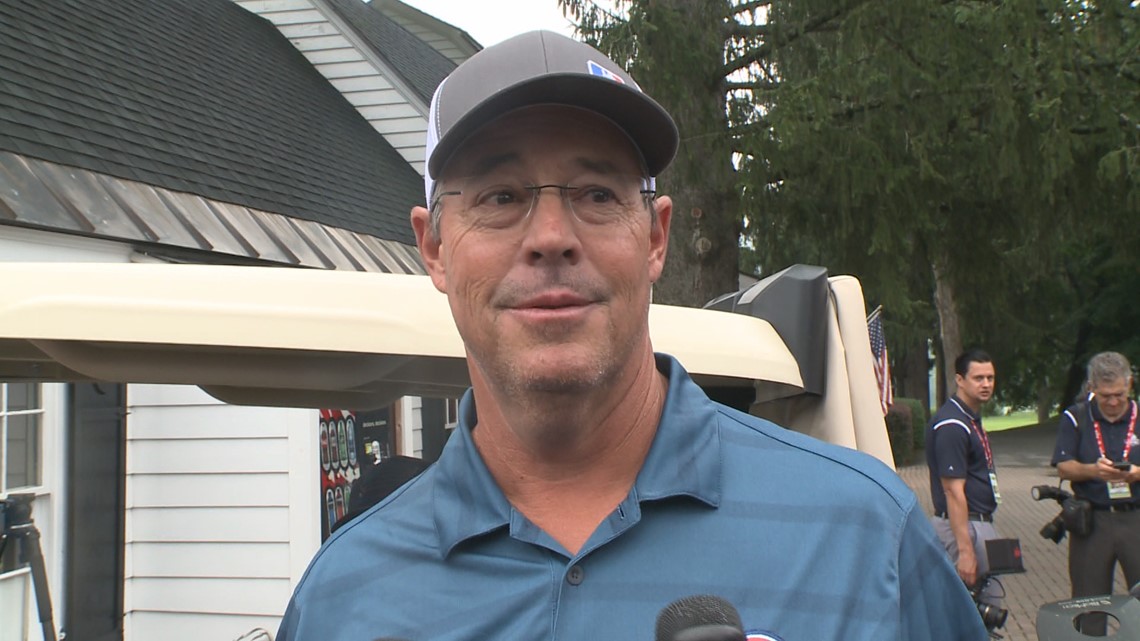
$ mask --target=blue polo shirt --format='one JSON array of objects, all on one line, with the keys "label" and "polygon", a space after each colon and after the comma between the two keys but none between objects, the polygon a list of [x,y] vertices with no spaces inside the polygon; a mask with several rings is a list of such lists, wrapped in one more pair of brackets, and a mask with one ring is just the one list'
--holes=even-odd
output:
[{"label": "blue polo shirt", "polygon": [[936,514],[947,513],[946,496],[941,484],[941,478],[965,479],[965,493],[969,512],[991,514],[998,508],[990,478],[990,466],[987,460],[982,437],[985,433],[981,418],[956,396],[951,398],[933,415],[926,437],[926,460],[928,465],[933,508]]},{"label": "blue polo shirt", "polygon": [[[1114,461],[1122,461],[1131,416],[1132,406],[1115,422],[1108,421],[1100,411],[1097,403],[1089,401],[1071,406],[1060,416],[1054,454],[1051,462],[1054,467],[1061,461],[1076,460],[1082,463],[1095,463],[1101,455],[1093,428],[1094,419],[1100,423],[1107,458]],[[1073,491],[1078,496],[1087,499],[1097,507],[1107,507],[1112,503],[1129,503],[1140,505],[1140,482],[1130,483],[1132,498],[1110,501],[1107,483],[1098,480],[1072,482]],[[1135,465],[1140,465],[1140,425],[1132,435],[1134,440],[1129,453],[1129,461]]]},{"label": "blue polo shirt", "polygon": [[626,499],[602,522],[578,554],[572,555],[510,505],[486,468],[471,439],[477,416],[470,392],[462,399],[460,424],[436,464],[329,538],[297,587],[277,635],[277,641],[371,641],[384,637],[414,641],[523,641],[652,640],[658,611],[677,598],[697,594],[718,594],[737,606],[747,629],[780,641],[875,640],[981,640],[987,638],[976,609],[911,492],[893,472],[866,454],[826,444],[710,401],[673,358],[658,354],[658,369],[669,377],[668,394],[660,424],[645,463]]}]

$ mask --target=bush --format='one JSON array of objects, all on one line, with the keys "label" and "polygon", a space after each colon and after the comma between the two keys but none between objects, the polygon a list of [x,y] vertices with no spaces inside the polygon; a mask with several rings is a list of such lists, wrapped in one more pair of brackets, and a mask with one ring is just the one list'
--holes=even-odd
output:
[{"label": "bush", "polygon": [[912,409],[907,405],[897,403],[892,405],[885,418],[894,461],[896,467],[903,467],[911,464],[915,454],[912,422],[910,414]]},{"label": "bush", "polygon": [[896,398],[886,417],[887,428],[896,467],[911,465],[923,459],[924,455],[925,431],[928,420],[927,410],[922,402],[916,399]]},{"label": "bush", "polygon": [[925,443],[926,429],[930,419],[930,408],[922,401],[917,399],[907,398],[896,398],[895,404],[904,404],[910,407],[910,414],[912,427],[913,441],[914,448],[920,457],[924,454],[925,448]]}]

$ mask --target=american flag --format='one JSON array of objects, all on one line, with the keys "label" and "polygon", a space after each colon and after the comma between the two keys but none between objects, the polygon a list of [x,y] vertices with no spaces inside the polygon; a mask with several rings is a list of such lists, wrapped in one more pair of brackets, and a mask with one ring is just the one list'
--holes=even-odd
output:
[{"label": "american flag", "polygon": [[875,310],[867,319],[874,369],[879,391],[879,398],[883,414],[886,415],[893,402],[893,391],[891,381],[889,358],[883,330],[881,311],[881,307]]}]

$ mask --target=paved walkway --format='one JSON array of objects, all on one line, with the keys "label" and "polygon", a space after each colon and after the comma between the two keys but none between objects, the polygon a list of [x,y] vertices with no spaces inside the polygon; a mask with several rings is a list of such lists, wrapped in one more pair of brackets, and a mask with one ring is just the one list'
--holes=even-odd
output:
[{"label": "paved walkway", "polygon": [[[1043,604],[1069,598],[1069,583],[1067,569],[1068,538],[1058,545],[1040,536],[1039,530],[1059,512],[1059,505],[1051,500],[1036,502],[1030,496],[1030,487],[1043,484],[1057,485],[1056,471],[1049,465],[1055,433],[1053,426],[1009,430],[992,434],[991,441],[997,467],[1002,502],[996,514],[995,524],[1003,536],[1020,538],[1026,573],[1001,577],[1006,596],[1004,605],[1010,612],[1006,625],[997,631],[1008,641],[1038,641],[1035,624],[1037,610]],[[925,464],[899,468],[900,477],[916,492],[927,513],[931,513],[928,470]],[[1115,593],[1127,593],[1122,572],[1118,569]]]}]

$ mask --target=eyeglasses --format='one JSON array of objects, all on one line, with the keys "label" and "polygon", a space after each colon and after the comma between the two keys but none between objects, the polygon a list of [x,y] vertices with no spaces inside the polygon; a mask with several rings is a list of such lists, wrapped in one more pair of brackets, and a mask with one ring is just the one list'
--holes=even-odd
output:
[{"label": "eyeglasses", "polygon": [[490,176],[480,176],[447,182],[457,188],[439,193],[431,206],[435,211],[443,197],[457,196],[461,207],[460,214],[473,225],[493,229],[511,228],[530,216],[542,190],[557,189],[562,201],[581,222],[594,225],[606,225],[623,219],[634,213],[639,202],[649,203],[655,195],[647,178],[635,175],[592,175],[575,180],[575,184],[527,184],[521,180]]}]

